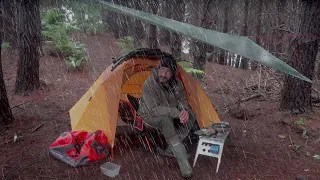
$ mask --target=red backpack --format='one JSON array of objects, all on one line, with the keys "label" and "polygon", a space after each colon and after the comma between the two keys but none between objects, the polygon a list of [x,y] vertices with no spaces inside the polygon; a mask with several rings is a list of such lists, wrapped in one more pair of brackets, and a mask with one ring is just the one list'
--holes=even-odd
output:
[{"label": "red backpack", "polygon": [[90,133],[85,131],[80,131],[64,132],[50,145],[49,150],[50,154],[54,157],[74,167],[77,167],[83,165],[89,164],[94,162],[99,161],[106,157],[110,152],[110,146],[108,143],[108,139],[104,133],[100,129],[95,132]]}]

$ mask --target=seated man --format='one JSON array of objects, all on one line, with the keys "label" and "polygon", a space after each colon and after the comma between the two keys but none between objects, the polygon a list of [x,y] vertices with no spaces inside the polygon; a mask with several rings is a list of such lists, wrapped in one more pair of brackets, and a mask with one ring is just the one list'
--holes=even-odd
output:
[{"label": "seated man", "polygon": [[[146,123],[159,130],[164,136],[169,146],[168,147],[173,153],[178,162],[182,176],[185,177],[192,177],[192,169],[188,161],[185,147],[182,143],[182,141],[188,134],[190,129],[197,126],[195,116],[188,103],[182,82],[176,78],[177,66],[175,60],[169,57],[164,57],[158,68],[153,68],[151,77],[145,81],[139,108],[137,113],[143,118]],[[182,134],[179,134],[175,128],[173,120],[179,118],[182,127],[180,129]]]}]

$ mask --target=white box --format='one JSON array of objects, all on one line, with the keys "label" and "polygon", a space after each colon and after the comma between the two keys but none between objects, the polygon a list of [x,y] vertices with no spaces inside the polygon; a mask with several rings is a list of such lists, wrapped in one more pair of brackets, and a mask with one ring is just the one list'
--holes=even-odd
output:
[{"label": "white box", "polygon": [[106,163],[100,166],[100,168],[104,175],[106,175],[110,177],[114,177],[118,175],[120,170],[120,167],[122,166],[109,162]]}]

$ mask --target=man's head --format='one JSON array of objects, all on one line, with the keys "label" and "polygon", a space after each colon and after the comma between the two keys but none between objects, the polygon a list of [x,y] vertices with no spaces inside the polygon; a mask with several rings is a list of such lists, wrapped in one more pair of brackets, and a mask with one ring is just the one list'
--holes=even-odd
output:
[{"label": "man's head", "polygon": [[166,83],[174,76],[175,76],[177,69],[177,67],[175,59],[166,57],[164,58],[163,58],[160,64],[159,69],[158,75],[159,77],[159,81],[162,83]]}]

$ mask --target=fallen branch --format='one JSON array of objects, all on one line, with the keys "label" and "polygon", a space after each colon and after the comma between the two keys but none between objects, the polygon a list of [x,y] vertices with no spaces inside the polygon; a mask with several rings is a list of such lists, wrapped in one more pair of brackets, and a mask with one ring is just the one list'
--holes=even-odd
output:
[{"label": "fallen branch", "polygon": [[51,179],[59,179],[57,177],[47,176],[41,175],[39,175],[35,177],[38,177],[48,179],[48,178]]},{"label": "fallen branch", "polygon": [[312,131],[300,125],[296,127],[298,128],[297,129],[302,132],[304,132],[305,130],[306,134],[306,135],[311,136],[315,135],[314,134]]},{"label": "fallen branch", "polygon": [[41,124],[33,129],[32,132],[34,132],[44,125],[45,123],[45,122]]},{"label": "fallen branch", "polygon": [[18,107],[22,105],[33,101],[37,99],[39,97],[35,98],[31,100],[21,103],[10,108],[11,109]]},{"label": "fallen branch", "polygon": [[294,126],[288,122],[287,122],[283,120],[279,121],[285,125]]},{"label": "fallen branch", "polygon": [[243,150],[244,153],[253,155],[253,156],[267,160],[270,160],[266,158],[256,154],[250,152],[244,151]]},{"label": "fallen branch", "polygon": [[12,139],[10,140],[9,140],[1,144],[1,146],[9,143],[13,141],[13,139]]},{"label": "fallen branch", "polygon": [[320,95],[320,91],[319,91],[313,87],[312,86],[312,90],[313,90]]},{"label": "fallen branch", "polygon": [[223,86],[225,86],[225,88],[232,91],[236,93],[240,93],[239,92],[233,89],[226,84],[226,81],[225,83],[224,81]]},{"label": "fallen branch", "polygon": [[259,97],[263,96],[259,93],[260,94],[254,94],[248,97],[244,98],[241,99],[240,102],[244,102],[258,97]]},{"label": "fallen branch", "polygon": [[294,147],[294,144],[292,140],[290,135],[289,134],[289,138],[292,149],[299,155],[300,155],[298,151],[297,153],[297,151]]}]

